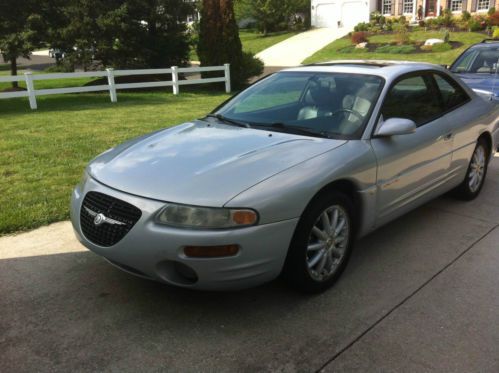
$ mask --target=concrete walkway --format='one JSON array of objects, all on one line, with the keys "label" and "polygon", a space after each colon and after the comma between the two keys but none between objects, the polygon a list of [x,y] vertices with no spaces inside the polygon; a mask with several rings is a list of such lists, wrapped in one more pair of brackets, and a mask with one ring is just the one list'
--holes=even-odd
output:
[{"label": "concrete walkway", "polygon": [[287,67],[300,65],[305,59],[326,46],[335,40],[347,34],[347,30],[341,29],[320,28],[304,32],[287,39],[257,54],[257,57],[263,60],[265,66],[278,66]]},{"label": "concrete walkway", "polygon": [[443,196],[400,218],[358,242],[346,271],[334,287],[320,295],[306,296],[292,292],[279,281],[245,291],[226,293],[192,292],[136,278],[118,270],[76,242],[69,222],[58,223],[19,235],[0,238],[0,372],[83,372],[192,371],[234,372],[245,371],[307,372],[321,370],[329,372],[499,372],[499,189],[499,154],[491,163],[488,176],[481,195],[472,202],[458,201],[448,196]]}]

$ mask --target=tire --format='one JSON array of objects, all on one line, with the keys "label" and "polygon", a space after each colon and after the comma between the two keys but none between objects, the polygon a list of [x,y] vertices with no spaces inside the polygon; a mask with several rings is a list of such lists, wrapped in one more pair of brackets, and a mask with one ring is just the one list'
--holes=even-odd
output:
[{"label": "tire", "polygon": [[[345,268],[351,253],[354,238],[355,227],[354,210],[352,202],[349,198],[340,192],[332,191],[321,195],[313,200],[303,214],[295,230],[285,263],[283,274],[286,281],[297,290],[309,293],[319,293],[331,287],[337,280]],[[329,221],[329,227],[335,227],[336,234],[332,233],[333,229],[324,229]]]},{"label": "tire", "polygon": [[465,178],[461,184],[455,189],[454,195],[460,199],[468,201],[475,199],[479,194],[483,186],[486,177],[490,152],[488,145],[484,139],[480,138],[478,141],[470,161]]}]

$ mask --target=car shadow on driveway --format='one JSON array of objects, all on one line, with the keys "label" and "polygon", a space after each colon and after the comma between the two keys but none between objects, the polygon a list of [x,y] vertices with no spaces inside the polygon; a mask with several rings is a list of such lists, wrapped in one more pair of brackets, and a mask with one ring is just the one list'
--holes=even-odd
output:
[{"label": "car shadow on driveway", "polygon": [[447,197],[440,198],[391,223],[358,242],[346,271],[335,286],[323,294],[307,296],[290,291],[280,279],[254,289],[235,292],[197,292],[173,287],[133,277],[114,268],[101,258],[88,251],[50,255],[12,258],[0,260],[0,359],[3,371],[105,371],[109,370],[132,371],[154,370],[187,371],[311,371],[319,368],[381,319],[499,224],[499,163],[496,159],[480,198],[468,203],[459,202]]}]

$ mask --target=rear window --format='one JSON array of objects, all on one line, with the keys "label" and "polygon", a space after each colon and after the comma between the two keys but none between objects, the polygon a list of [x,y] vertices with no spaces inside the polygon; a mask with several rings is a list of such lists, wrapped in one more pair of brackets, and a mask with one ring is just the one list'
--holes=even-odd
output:
[{"label": "rear window", "polygon": [[499,45],[489,46],[485,47],[479,47],[470,49],[463,53],[452,66],[450,71],[457,73],[466,73],[489,74],[494,74],[497,72],[499,65]]}]

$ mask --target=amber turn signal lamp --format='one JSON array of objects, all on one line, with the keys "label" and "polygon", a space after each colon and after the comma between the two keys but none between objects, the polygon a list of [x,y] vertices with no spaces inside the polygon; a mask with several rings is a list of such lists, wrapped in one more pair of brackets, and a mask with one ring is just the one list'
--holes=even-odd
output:
[{"label": "amber turn signal lamp", "polygon": [[252,225],[256,223],[257,219],[257,215],[254,211],[248,210],[237,210],[233,212],[232,217],[232,221],[237,224],[240,225]]},{"label": "amber turn signal lamp", "polygon": [[229,256],[233,256],[237,254],[239,250],[239,246],[234,244],[235,245],[211,246],[188,246],[184,247],[184,252],[187,257],[206,258],[222,257]]}]

